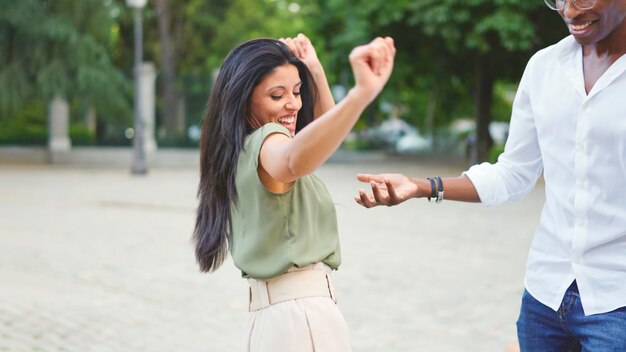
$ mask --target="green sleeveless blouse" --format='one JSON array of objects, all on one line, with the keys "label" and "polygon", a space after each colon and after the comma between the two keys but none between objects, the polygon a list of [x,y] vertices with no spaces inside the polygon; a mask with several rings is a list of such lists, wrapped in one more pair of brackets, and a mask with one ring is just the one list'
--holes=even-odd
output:
[{"label": "green sleeveless blouse", "polygon": [[290,136],[289,132],[284,126],[274,123],[269,123],[256,130],[246,137],[244,148],[239,157],[236,178],[238,201],[231,206],[231,224],[232,238],[230,249],[234,264],[241,270],[244,277],[267,279],[285,272],[294,265],[300,267],[317,262],[322,262],[335,269],[340,265],[341,259],[335,208],[331,196],[321,180],[312,174],[299,178],[289,190],[283,193],[273,193],[265,188],[258,176],[257,170],[261,145],[270,134],[281,133]]}]

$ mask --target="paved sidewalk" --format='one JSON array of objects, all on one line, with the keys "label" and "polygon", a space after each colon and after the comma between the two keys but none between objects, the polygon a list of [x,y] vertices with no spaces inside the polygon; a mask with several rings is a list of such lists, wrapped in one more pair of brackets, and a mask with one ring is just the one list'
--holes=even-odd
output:
[{"label": "paved sidewalk", "polygon": [[[200,274],[196,268],[190,238],[193,229],[197,170],[192,168],[152,170],[147,177],[132,177],[127,170],[103,170],[45,166],[0,166],[0,351],[116,351],[198,351],[221,352],[241,351],[247,318],[247,287],[230,260],[214,274]],[[458,175],[462,167],[441,165],[415,159],[378,161],[364,159],[325,165],[318,173],[334,196],[339,219],[344,263],[335,276],[340,306],[349,324],[354,352],[405,351],[503,351],[514,338],[527,251],[543,200],[542,184],[522,202],[491,209],[476,205],[447,202],[435,205],[419,199],[394,208],[363,209],[351,200],[359,186],[353,176],[358,172],[402,171],[417,176]]]}]

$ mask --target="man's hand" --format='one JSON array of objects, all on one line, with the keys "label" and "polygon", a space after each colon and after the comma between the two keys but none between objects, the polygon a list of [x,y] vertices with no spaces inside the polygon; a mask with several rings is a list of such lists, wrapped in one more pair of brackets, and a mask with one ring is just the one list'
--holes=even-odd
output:
[{"label": "man's hand", "polygon": [[354,197],[356,202],[367,208],[381,205],[392,206],[396,205],[416,196],[419,190],[418,184],[406,176],[401,174],[381,174],[377,175],[363,174],[358,174],[357,179],[362,182],[366,182],[370,184],[372,193],[368,194],[362,189],[359,190],[359,195]]}]

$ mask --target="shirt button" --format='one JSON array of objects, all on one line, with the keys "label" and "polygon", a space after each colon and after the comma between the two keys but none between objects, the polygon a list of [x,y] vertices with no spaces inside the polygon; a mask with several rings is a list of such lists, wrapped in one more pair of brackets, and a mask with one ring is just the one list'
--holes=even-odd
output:
[{"label": "shirt button", "polygon": [[577,142],[579,143],[576,143],[576,151],[581,152],[584,150],[584,147],[582,143],[581,142]]},{"label": "shirt button", "polygon": [[579,264],[581,263],[581,259],[580,256],[576,255],[575,257],[574,255],[573,262],[575,264]]}]

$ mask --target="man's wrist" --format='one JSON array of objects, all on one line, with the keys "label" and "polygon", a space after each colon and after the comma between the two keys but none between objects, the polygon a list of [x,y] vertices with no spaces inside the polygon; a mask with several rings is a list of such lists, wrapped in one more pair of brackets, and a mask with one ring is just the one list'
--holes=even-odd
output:
[{"label": "man's wrist", "polygon": [[416,190],[413,196],[413,198],[420,198],[429,197],[431,193],[431,189],[430,182],[427,180],[420,179],[416,178],[411,178],[411,181],[415,184],[417,189]]}]

